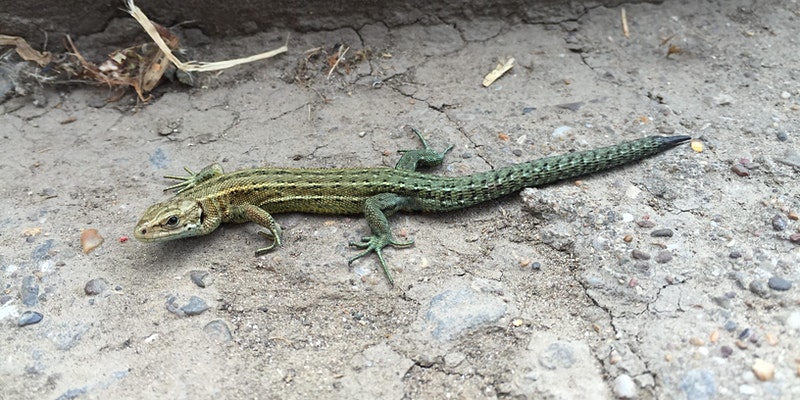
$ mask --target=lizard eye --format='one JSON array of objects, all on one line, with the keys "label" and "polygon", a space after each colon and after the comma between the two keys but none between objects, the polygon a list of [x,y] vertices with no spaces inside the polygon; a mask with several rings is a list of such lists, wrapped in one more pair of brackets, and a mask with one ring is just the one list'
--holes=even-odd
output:
[{"label": "lizard eye", "polygon": [[171,226],[175,226],[178,224],[179,220],[179,218],[178,217],[173,215],[168,218],[166,222],[166,225]]}]

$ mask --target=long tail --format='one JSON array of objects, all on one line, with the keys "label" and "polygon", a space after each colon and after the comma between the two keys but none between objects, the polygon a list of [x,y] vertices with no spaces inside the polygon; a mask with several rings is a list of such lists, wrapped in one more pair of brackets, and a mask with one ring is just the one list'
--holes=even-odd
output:
[{"label": "long tail", "polygon": [[[621,143],[616,145],[590,150],[543,158],[494,170],[458,178],[452,178],[457,182],[451,182],[453,188],[458,188],[438,195],[438,199],[426,202],[428,211],[442,211],[463,208],[512,193],[526,187],[534,187],[610,169],[655,155],[689,141],[691,136],[651,136],[645,138]],[[435,203],[438,207],[431,210]]]}]

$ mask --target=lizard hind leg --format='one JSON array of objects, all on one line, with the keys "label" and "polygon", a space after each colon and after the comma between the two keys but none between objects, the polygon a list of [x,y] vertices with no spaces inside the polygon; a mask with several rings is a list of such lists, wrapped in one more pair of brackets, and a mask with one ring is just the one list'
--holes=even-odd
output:
[{"label": "lizard hind leg", "polygon": [[441,152],[437,152],[431,148],[420,132],[413,127],[412,130],[422,142],[424,149],[408,150],[398,150],[403,154],[394,169],[416,171],[417,167],[431,167],[440,165],[443,161],[445,156],[453,147],[452,145],[443,151]]},{"label": "lizard hind leg", "polygon": [[392,193],[383,193],[371,197],[366,200],[364,208],[365,216],[373,234],[374,235],[362,237],[360,242],[350,242],[350,246],[365,249],[361,252],[348,260],[348,264],[373,252],[377,255],[384,273],[390,284],[394,283],[382,253],[383,248],[389,245],[399,248],[405,248],[413,245],[414,240],[401,241],[397,240],[392,236],[387,217],[393,214],[402,208],[407,202],[405,197]]}]

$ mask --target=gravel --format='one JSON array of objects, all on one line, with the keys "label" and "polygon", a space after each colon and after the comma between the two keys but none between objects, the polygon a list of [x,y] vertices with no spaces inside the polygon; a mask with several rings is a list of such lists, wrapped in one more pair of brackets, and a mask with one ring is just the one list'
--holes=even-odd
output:
[{"label": "gravel", "polygon": [[86,295],[90,296],[94,296],[99,294],[108,289],[109,284],[105,279],[101,278],[94,278],[86,283],[84,287],[84,291]]},{"label": "gravel", "polygon": [[776,291],[787,291],[792,288],[792,283],[789,281],[780,277],[774,276],[769,279],[767,283],[768,287]]},{"label": "gravel", "polygon": [[30,275],[24,278],[20,290],[20,294],[23,305],[30,307],[36,306],[38,304],[39,286],[37,282],[37,277]]},{"label": "gravel", "polygon": [[651,236],[654,237],[672,237],[674,234],[673,230],[668,228],[661,228],[663,229],[658,229],[651,232]]},{"label": "gravel", "polygon": [[18,326],[22,327],[24,326],[36,324],[40,322],[43,318],[43,314],[33,311],[24,311],[20,316],[18,320]]}]

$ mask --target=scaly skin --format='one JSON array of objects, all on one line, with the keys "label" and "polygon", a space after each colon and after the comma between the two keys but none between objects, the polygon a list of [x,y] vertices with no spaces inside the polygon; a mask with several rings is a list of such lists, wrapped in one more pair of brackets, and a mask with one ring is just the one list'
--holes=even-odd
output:
[{"label": "scaly skin", "polygon": [[326,214],[353,214],[364,213],[373,234],[349,245],[365,249],[348,261],[351,262],[372,252],[376,253],[389,282],[394,283],[381,253],[384,246],[407,247],[414,241],[398,241],[393,238],[387,218],[398,211],[444,212],[468,207],[515,192],[525,187],[533,187],[609,169],[652,156],[688,141],[688,136],[648,137],[602,148],[539,159],[494,170],[461,177],[449,177],[425,174],[416,171],[417,166],[434,166],[440,164],[449,148],[442,152],[433,151],[419,133],[415,131],[422,141],[425,149],[405,151],[395,168],[314,169],[266,168],[244,169],[225,174],[219,164],[212,164],[196,174],[186,168],[189,177],[165,176],[183,181],[166,189],[179,189],[173,198],[149,207],[135,227],[134,236],[144,242],[162,241],[209,234],[224,222],[255,222],[269,230],[258,233],[273,241],[269,246],[256,250],[256,255],[265,254],[281,244],[279,227],[270,214],[292,212]]}]

